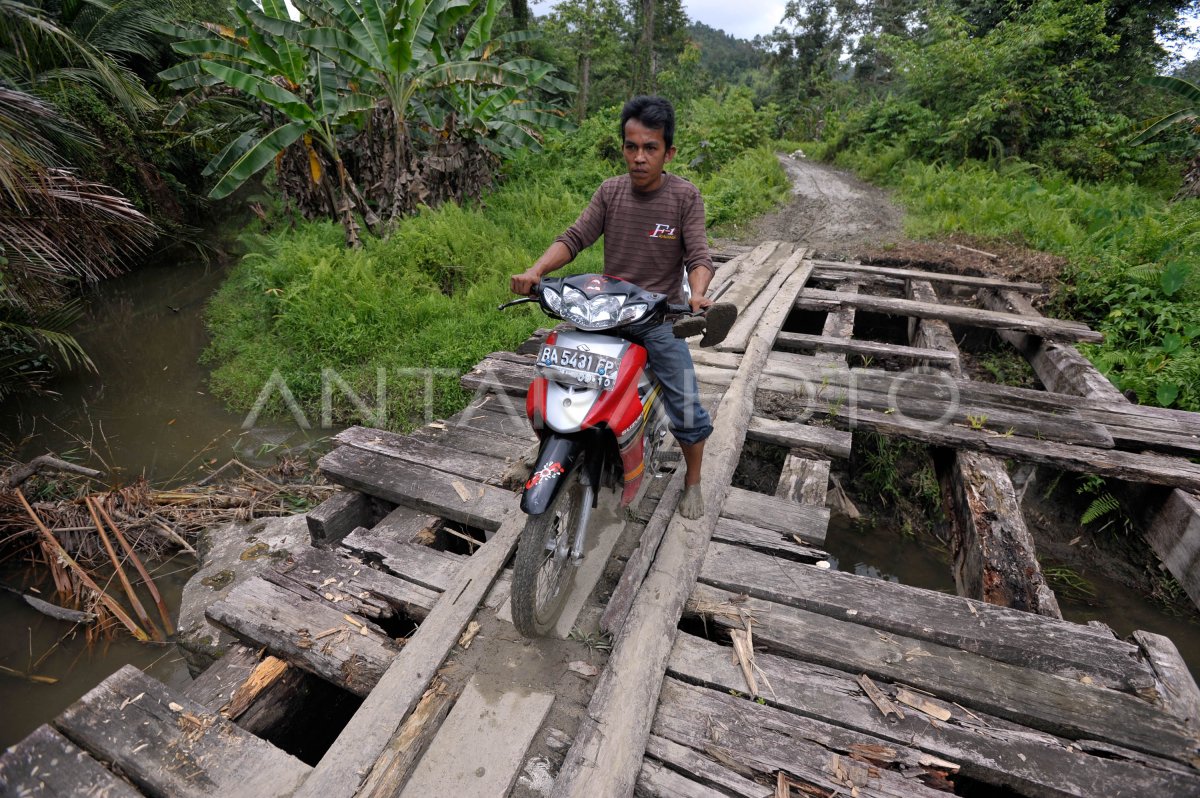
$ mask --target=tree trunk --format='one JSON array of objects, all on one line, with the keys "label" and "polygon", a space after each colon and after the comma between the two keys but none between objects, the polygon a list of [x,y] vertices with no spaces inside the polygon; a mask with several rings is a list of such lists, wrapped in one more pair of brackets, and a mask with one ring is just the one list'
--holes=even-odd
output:
[{"label": "tree trunk", "polygon": [[524,30],[528,25],[530,14],[527,0],[510,0],[511,11],[515,24],[515,30]]},{"label": "tree trunk", "polygon": [[1182,185],[1173,199],[1177,201],[1189,198],[1200,198],[1200,153],[1197,153],[1189,163],[1184,172]]},{"label": "tree trunk", "polygon": [[638,65],[638,72],[635,88],[639,94],[649,93],[653,84],[654,15],[655,7],[655,0],[641,0],[642,18],[642,30],[638,45],[636,61]]},{"label": "tree trunk", "polygon": [[579,86],[577,96],[577,102],[576,115],[579,122],[583,121],[587,114],[590,83],[590,67],[591,63],[590,50],[590,44],[585,44],[585,49],[581,52],[579,62]]}]

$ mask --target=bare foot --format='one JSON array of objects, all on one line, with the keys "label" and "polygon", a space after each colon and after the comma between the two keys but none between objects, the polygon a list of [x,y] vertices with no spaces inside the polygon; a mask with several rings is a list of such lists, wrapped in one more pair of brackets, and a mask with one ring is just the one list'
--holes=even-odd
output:
[{"label": "bare foot", "polygon": [[700,485],[697,484],[686,487],[679,503],[678,508],[679,514],[685,518],[692,520],[701,518],[705,512],[704,502]]}]

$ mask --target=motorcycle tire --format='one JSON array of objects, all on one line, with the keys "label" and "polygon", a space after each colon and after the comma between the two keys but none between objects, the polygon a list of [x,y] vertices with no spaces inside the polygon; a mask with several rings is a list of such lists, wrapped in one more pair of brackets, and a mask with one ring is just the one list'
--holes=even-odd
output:
[{"label": "motorcycle tire", "polygon": [[[518,631],[527,638],[546,637],[554,628],[573,581],[575,568],[571,561],[569,550],[582,508],[584,491],[581,481],[582,468],[576,467],[563,477],[564,483],[545,511],[538,515],[529,517],[520,538],[515,560],[511,594],[512,619]],[[553,551],[546,549],[552,540],[555,544]]]}]

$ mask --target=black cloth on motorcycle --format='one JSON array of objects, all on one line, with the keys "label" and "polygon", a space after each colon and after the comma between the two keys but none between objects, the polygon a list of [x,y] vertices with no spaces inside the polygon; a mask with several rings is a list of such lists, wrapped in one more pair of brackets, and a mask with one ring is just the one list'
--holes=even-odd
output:
[{"label": "black cloth on motorcycle", "polygon": [[601,184],[587,207],[572,226],[556,239],[568,248],[573,258],[604,235],[604,273],[630,281],[647,290],[665,294],[673,304],[684,304],[683,283],[684,274],[699,267],[715,270],[707,245],[703,201],[697,188],[684,178],[664,172],[662,185],[653,192],[635,192],[628,174],[608,179]]}]

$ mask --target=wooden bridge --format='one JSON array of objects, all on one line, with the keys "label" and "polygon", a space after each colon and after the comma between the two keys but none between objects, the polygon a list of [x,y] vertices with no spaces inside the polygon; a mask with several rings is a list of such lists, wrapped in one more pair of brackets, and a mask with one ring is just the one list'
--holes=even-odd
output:
[{"label": "wooden bridge", "polygon": [[[696,522],[675,516],[682,476],[652,480],[633,513],[605,513],[556,639],[523,641],[507,620],[508,564],[524,522],[513,491],[534,441],[522,414],[532,355],[496,352],[462,380],[477,395],[464,412],[405,436],[363,428],[345,430],[320,467],[343,491],[308,515],[313,541],[209,608],[209,617],[243,641],[180,694],[127,666],[0,758],[2,795],[229,796],[734,796],[1200,796],[1200,692],[1170,640],[1141,631],[1124,641],[1103,625],[1064,622],[1040,570],[1004,460],[1010,459],[1155,485],[1151,542],[1194,598],[1199,598],[1200,468],[1200,415],[1129,405],[1070,345],[1098,337],[1081,324],[1042,318],[1028,302],[1038,286],[810,259],[805,250],[775,242],[739,254],[723,266],[714,290],[742,312],[724,345],[694,353],[705,401],[716,413],[703,476],[708,513]],[[830,463],[850,456],[851,431],[865,429],[945,447],[958,597],[830,570],[824,551]],[[967,380],[950,325],[993,330],[1028,358],[1047,390],[1027,390]],[[771,495],[730,486],[746,439],[788,449],[777,487]],[[333,744],[304,761],[285,751],[298,728],[312,736],[328,721],[310,711],[321,692],[354,697],[345,727],[326,730]],[[864,340],[864,314],[908,319],[900,340]],[[850,356],[879,366],[852,369]]]}]

